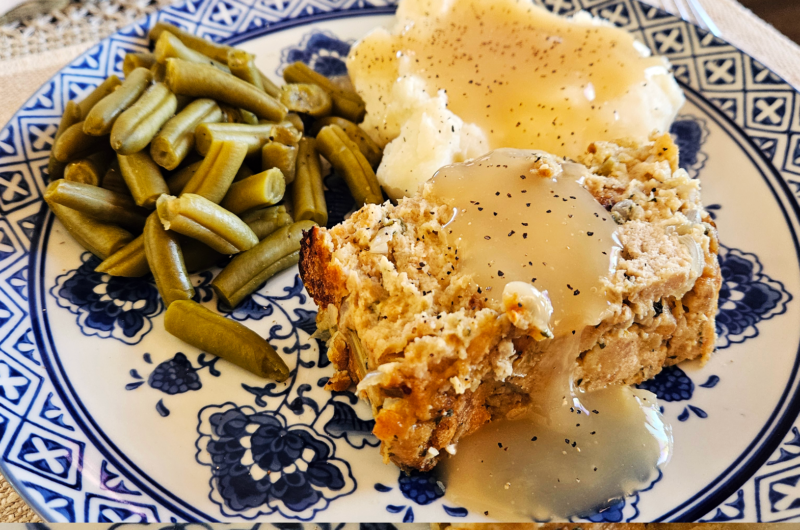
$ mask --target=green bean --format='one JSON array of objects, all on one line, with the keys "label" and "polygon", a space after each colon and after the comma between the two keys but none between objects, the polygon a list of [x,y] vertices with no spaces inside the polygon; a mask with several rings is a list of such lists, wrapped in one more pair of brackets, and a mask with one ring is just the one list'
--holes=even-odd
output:
[{"label": "green bean", "polygon": [[150,209],[154,207],[157,198],[162,194],[169,194],[169,189],[158,167],[147,152],[141,151],[130,155],[118,155],[118,161],[123,178],[137,205]]},{"label": "green bean", "polygon": [[317,149],[330,163],[346,182],[350,191],[359,207],[366,203],[380,204],[383,200],[381,190],[374,172],[369,163],[356,145],[338,125],[329,125],[322,128],[317,135],[316,142]]},{"label": "green bean", "polygon": [[290,111],[306,114],[315,117],[321,117],[329,115],[332,110],[332,101],[330,95],[321,87],[315,84],[295,83],[282,86],[281,89],[280,101]]},{"label": "green bean", "polygon": [[48,203],[51,210],[80,245],[101,259],[104,260],[134,239],[130,232],[118,226],[96,220],[87,215],[57,203]]},{"label": "green bean", "polygon": [[258,243],[258,238],[248,226],[239,217],[199,195],[185,193],[178,197],[163,195],[157,202],[157,212],[165,228],[195,239],[199,240],[218,252],[229,255],[248,250]]},{"label": "green bean", "polygon": [[156,58],[154,54],[149,52],[130,52],[125,55],[123,62],[123,72],[126,77],[136,68],[143,68],[150,69],[156,62]]},{"label": "green bean", "polygon": [[[81,121],[81,111],[78,104],[71,100],[66,103],[63,114],[54,137],[54,144],[63,133],[71,126]],[[54,145],[50,153],[48,164],[48,176],[50,181],[53,181],[64,177],[63,176],[66,164],[55,158]]]},{"label": "green bean", "polygon": [[154,41],[158,40],[164,31],[168,31],[180,40],[184,45],[209,57],[224,64],[227,60],[227,53],[232,47],[215,43],[209,40],[191,34],[171,24],[164,22],[157,22],[149,33],[149,38]]},{"label": "green bean", "polygon": [[202,163],[202,160],[187,166],[176,172],[168,178],[166,179],[167,185],[169,189],[169,193],[173,195],[179,195],[195,173]]},{"label": "green bean", "polygon": [[188,105],[179,113],[167,122],[152,141],[150,152],[155,162],[166,169],[171,170],[175,169],[191,151],[195,143],[195,129],[199,123],[215,123],[221,121],[222,113],[217,103],[209,99],[197,99]]},{"label": "green bean", "polygon": [[84,131],[84,122],[78,122],[67,128],[59,138],[54,143],[52,153],[57,161],[64,163],[87,156],[102,149],[108,145],[108,138],[104,137],[87,135]]},{"label": "green bean", "polygon": [[[144,236],[140,235],[130,243],[116,252],[100,264],[94,271],[108,274],[112,276],[131,277],[142,277],[150,272],[144,247]],[[192,273],[207,269],[215,264],[223,255],[215,251],[206,245],[196,240],[180,235],[179,242],[187,272]]]},{"label": "green bean", "polygon": [[102,184],[104,173],[100,167],[89,158],[85,158],[70,162],[66,166],[64,172],[64,180],[72,182],[98,186]]},{"label": "green bean", "polygon": [[313,138],[305,137],[300,141],[297,161],[296,176],[292,189],[293,214],[296,221],[310,220],[323,227],[327,225],[328,214],[322,178],[320,161]]},{"label": "green bean", "polygon": [[83,128],[86,135],[100,136],[109,134],[117,118],[129,107],[135,103],[151,83],[153,76],[150,71],[144,68],[136,68],[116,90],[98,102],[85,117]]},{"label": "green bean", "polygon": [[207,97],[236,107],[240,107],[252,112],[260,118],[280,121],[285,117],[287,110],[280,102],[246,82],[232,75],[211,66],[193,63],[179,59],[168,59],[165,81],[168,86],[174,93],[198,97]]},{"label": "green bean", "polygon": [[177,302],[169,306],[165,314],[164,323],[166,331],[187,343],[203,351],[222,358],[260,377],[273,379],[280,382],[286,380],[290,374],[288,367],[268,342],[259,335],[245,326],[233,320],[221,316],[195,302],[186,300]]},{"label": "green bean", "polygon": [[113,92],[121,85],[121,81],[115,74],[107,78],[101,83],[88,95],[81,101],[78,104],[80,111],[81,120],[84,120],[95,105],[100,101]]},{"label": "green bean", "polygon": [[284,226],[268,236],[250,250],[235,257],[217,276],[212,282],[212,287],[220,299],[233,308],[274,274],[296,263],[299,257],[300,243],[304,230],[310,230],[315,224],[311,221],[300,221],[288,226]]},{"label": "green bean", "polygon": [[113,192],[96,186],[77,182],[71,182],[63,179],[51,183],[45,190],[44,198],[49,203],[53,202],[68,207],[85,214],[99,221],[119,224],[127,229],[137,231],[142,229],[149,212],[136,206],[131,197]]},{"label": "green bean", "polygon": [[377,168],[381,161],[382,157],[382,150],[369,136],[362,128],[346,119],[340,117],[328,116],[315,121],[309,132],[310,136],[316,136],[322,128],[328,125],[338,125],[356,145],[373,168]]},{"label": "green bean", "polygon": [[196,150],[201,154],[206,154],[213,141],[233,140],[246,143],[248,156],[258,154],[267,141],[274,140],[287,144],[296,144],[299,140],[302,134],[288,122],[253,125],[230,123],[206,123],[198,125],[195,131]]},{"label": "green bean", "polygon": [[296,62],[284,69],[283,78],[288,83],[305,83],[318,85],[329,94],[332,100],[332,111],[334,115],[343,117],[355,123],[360,122],[364,117],[366,110],[364,101],[355,91],[346,89],[324,76],[316,72],[301,62]]},{"label": "green bean", "polygon": [[121,173],[118,161],[115,156],[102,179],[102,187],[114,192],[126,195],[131,195],[130,191],[127,186]]},{"label": "green bean", "polygon": [[297,113],[293,112],[289,112],[286,117],[284,121],[285,121],[293,125],[299,132],[303,133],[305,129],[303,121],[301,117]]},{"label": "green bean", "polygon": [[129,155],[139,152],[147,146],[156,135],[164,124],[174,115],[177,108],[177,99],[163,83],[157,83],[144,92],[137,102],[122,113],[117,119],[113,125],[110,138],[111,146],[118,154]]},{"label": "green bean", "polygon": [[219,253],[200,241],[192,238],[180,235],[180,242],[183,253],[186,266],[189,272],[196,272],[207,269],[216,264],[224,255]]},{"label": "green bean", "polygon": [[185,185],[181,193],[191,193],[200,195],[217,204],[223,199],[243,162],[247,152],[247,145],[241,142],[231,141],[220,141],[212,143],[202,163],[197,169],[191,178]]},{"label": "green bean", "polygon": [[256,87],[260,90],[265,91],[260,72],[256,68],[254,62],[254,56],[246,51],[233,48],[228,50],[227,55],[227,64],[232,74]]},{"label": "green bean", "polygon": [[280,88],[267,77],[263,72],[259,71],[259,75],[263,86],[266,93],[273,97],[278,97],[280,93]]},{"label": "green bean", "polygon": [[253,125],[258,125],[259,121],[256,115],[244,109],[238,109],[240,117],[240,123],[248,124]]},{"label": "green bean", "polygon": [[218,62],[203,54],[188,47],[179,40],[175,35],[168,31],[163,31],[156,42],[155,49],[155,57],[158,63],[166,64],[167,59],[172,58],[180,59],[194,63],[212,66],[230,74],[230,69],[223,63]]},{"label": "green bean", "polygon": [[279,169],[273,168],[231,184],[228,192],[220,205],[232,213],[237,214],[253,209],[274,205],[282,200],[284,195],[286,186],[284,176]]},{"label": "green bean", "polygon": [[285,205],[280,205],[258,210],[254,210],[241,216],[242,220],[250,227],[260,240],[268,236],[277,230],[294,222],[291,215],[288,214]]},{"label": "green bean", "polygon": [[242,164],[242,165],[237,172],[236,176],[234,178],[233,182],[238,182],[247,178],[255,174],[253,171],[247,164]]},{"label": "green bean", "polygon": [[291,184],[295,180],[297,154],[299,150],[293,145],[288,145],[278,142],[269,141],[262,147],[262,169],[265,170],[273,168],[279,168],[283,174],[287,184]]},{"label": "green bean", "polygon": [[95,268],[95,272],[107,274],[111,276],[130,277],[142,277],[149,273],[150,269],[147,260],[144,247],[144,235],[140,235],[132,241],[108,257]]},{"label": "green bean", "polygon": [[194,295],[194,289],[187,272],[177,232],[166,231],[155,211],[148,217],[143,234],[145,254],[149,268],[153,275],[159,292],[167,307],[176,300],[190,300]]}]

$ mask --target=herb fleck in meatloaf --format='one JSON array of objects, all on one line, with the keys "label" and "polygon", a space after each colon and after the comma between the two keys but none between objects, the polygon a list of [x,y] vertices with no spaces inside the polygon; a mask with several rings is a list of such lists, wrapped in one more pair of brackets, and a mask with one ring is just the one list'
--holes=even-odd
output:
[{"label": "herb fleck in meatloaf", "polygon": [[[450,208],[434,199],[429,186],[417,196],[399,201],[399,205],[367,205],[333,229],[314,228],[303,237],[300,271],[306,287],[319,306],[318,328],[330,333],[328,354],[336,369],[327,387],[341,391],[356,383],[372,407],[384,459],[406,469],[430,470],[459,440],[492,419],[519,415],[529,407],[531,391],[544,376],[536,370],[552,341],[537,341],[513,325],[501,306],[477,296],[468,276],[459,272],[458,263],[441,227],[452,217]],[[678,148],[667,134],[641,144],[630,141],[592,144],[581,162],[591,170],[583,185],[615,218],[623,248],[615,273],[606,282],[614,311],[597,326],[588,326],[580,332],[580,355],[573,369],[574,382],[589,390],[612,384],[636,384],[655,376],[662,368],[689,359],[707,360],[715,345],[715,315],[721,281],[716,227],[700,201],[700,183],[678,167]]]}]

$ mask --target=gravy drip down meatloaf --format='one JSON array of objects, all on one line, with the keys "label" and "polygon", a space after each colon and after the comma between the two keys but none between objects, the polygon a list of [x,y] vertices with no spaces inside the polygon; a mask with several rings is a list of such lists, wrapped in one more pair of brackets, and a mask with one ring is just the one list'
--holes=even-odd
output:
[{"label": "gravy drip down meatloaf", "polygon": [[[336,370],[327,385],[330,390],[344,390],[355,384],[372,406],[383,457],[404,469],[431,470],[446,451],[452,453],[458,440],[492,419],[518,417],[532,407],[536,389],[546,386],[548,375],[541,369],[554,341],[514,325],[520,318],[504,310],[502,303],[480,296],[470,275],[460,270],[456,248],[448,242],[444,226],[452,219],[452,209],[432,193],[429,183],[422,192],[395,205],[367,205],[333,229],[313,228],[303,238],[300,270],[305,286],[320,308],[317,320],[318,329],[328,337],[328,355]],[[572,383],[587,391],[617,384],[636,384],[656,376],[663,368],[690,359],[707,360],[714,348],[717,301],[721,280],[716,227],[701,203],[699,182],[678,167],[678,149],[669,135],[655,135],[643,144],[630,141],[594,143],[580,160],[590,172],[581,183],[618,223],[617,235],[622,247],[615,270],[604,280],[610,305],[601,323],[578,330],[580,354],[572,368]],[[560,159],[549,156],[540,171],[559,171]]]}]

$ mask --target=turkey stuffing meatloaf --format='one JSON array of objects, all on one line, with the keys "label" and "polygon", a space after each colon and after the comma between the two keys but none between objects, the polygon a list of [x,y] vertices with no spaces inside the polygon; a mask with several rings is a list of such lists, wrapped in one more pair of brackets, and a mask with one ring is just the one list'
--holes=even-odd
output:
[{"label": "turkey stuffing meatloaf", "polygon": [[[532,392],[546,376],[538,369],[553,340],[538,340],[512,323],[519,320],[498,305],[476,295],[470,276],[460,271],[455,251],[449,247],[443,227],[453,215],[450,208],[433,196],[429,184],[419,193],[396,204],[366,205],[333,229],[314,228],[303,236],[300,269],[305,286],[318,305],[317,329],[328,339],[328,355],[336,370],[326,387],[340,391],[359,383],[359,394],[370,402],[375,420],[374,434],[381,440],[382,456],[404,469],[431,470],[446,451],[452,453],[458,440],[495,418],[516,417],[530,408]],[[580,330],[580,354],[573,368],[573,381],[587,391],[613,384],[636,384],[656,376],[664,367],[692,359],[707,360],[715,346],[715,316],[721,280],[716,226],[700,201],[700,183],[678,167],[678,148],[668,135],[655,135],[646,143],[627,141],[594,143],[580,161],[591,171],[582,184],[613,216],[623,248],[615,270],[605,282],[613,310],[600,324]],[[552,156],[551,165],[561,161]]]}]

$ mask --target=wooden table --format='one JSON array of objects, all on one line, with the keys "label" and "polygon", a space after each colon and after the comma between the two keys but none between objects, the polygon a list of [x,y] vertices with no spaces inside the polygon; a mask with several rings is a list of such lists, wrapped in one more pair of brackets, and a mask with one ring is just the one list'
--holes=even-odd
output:
[{"label": "wooden table", "polygon": [[739,0],[741,4],[751,10],[758,16],[774,26],[779,31],[797,43],[800,43],[800,1],[796,0]]}]

